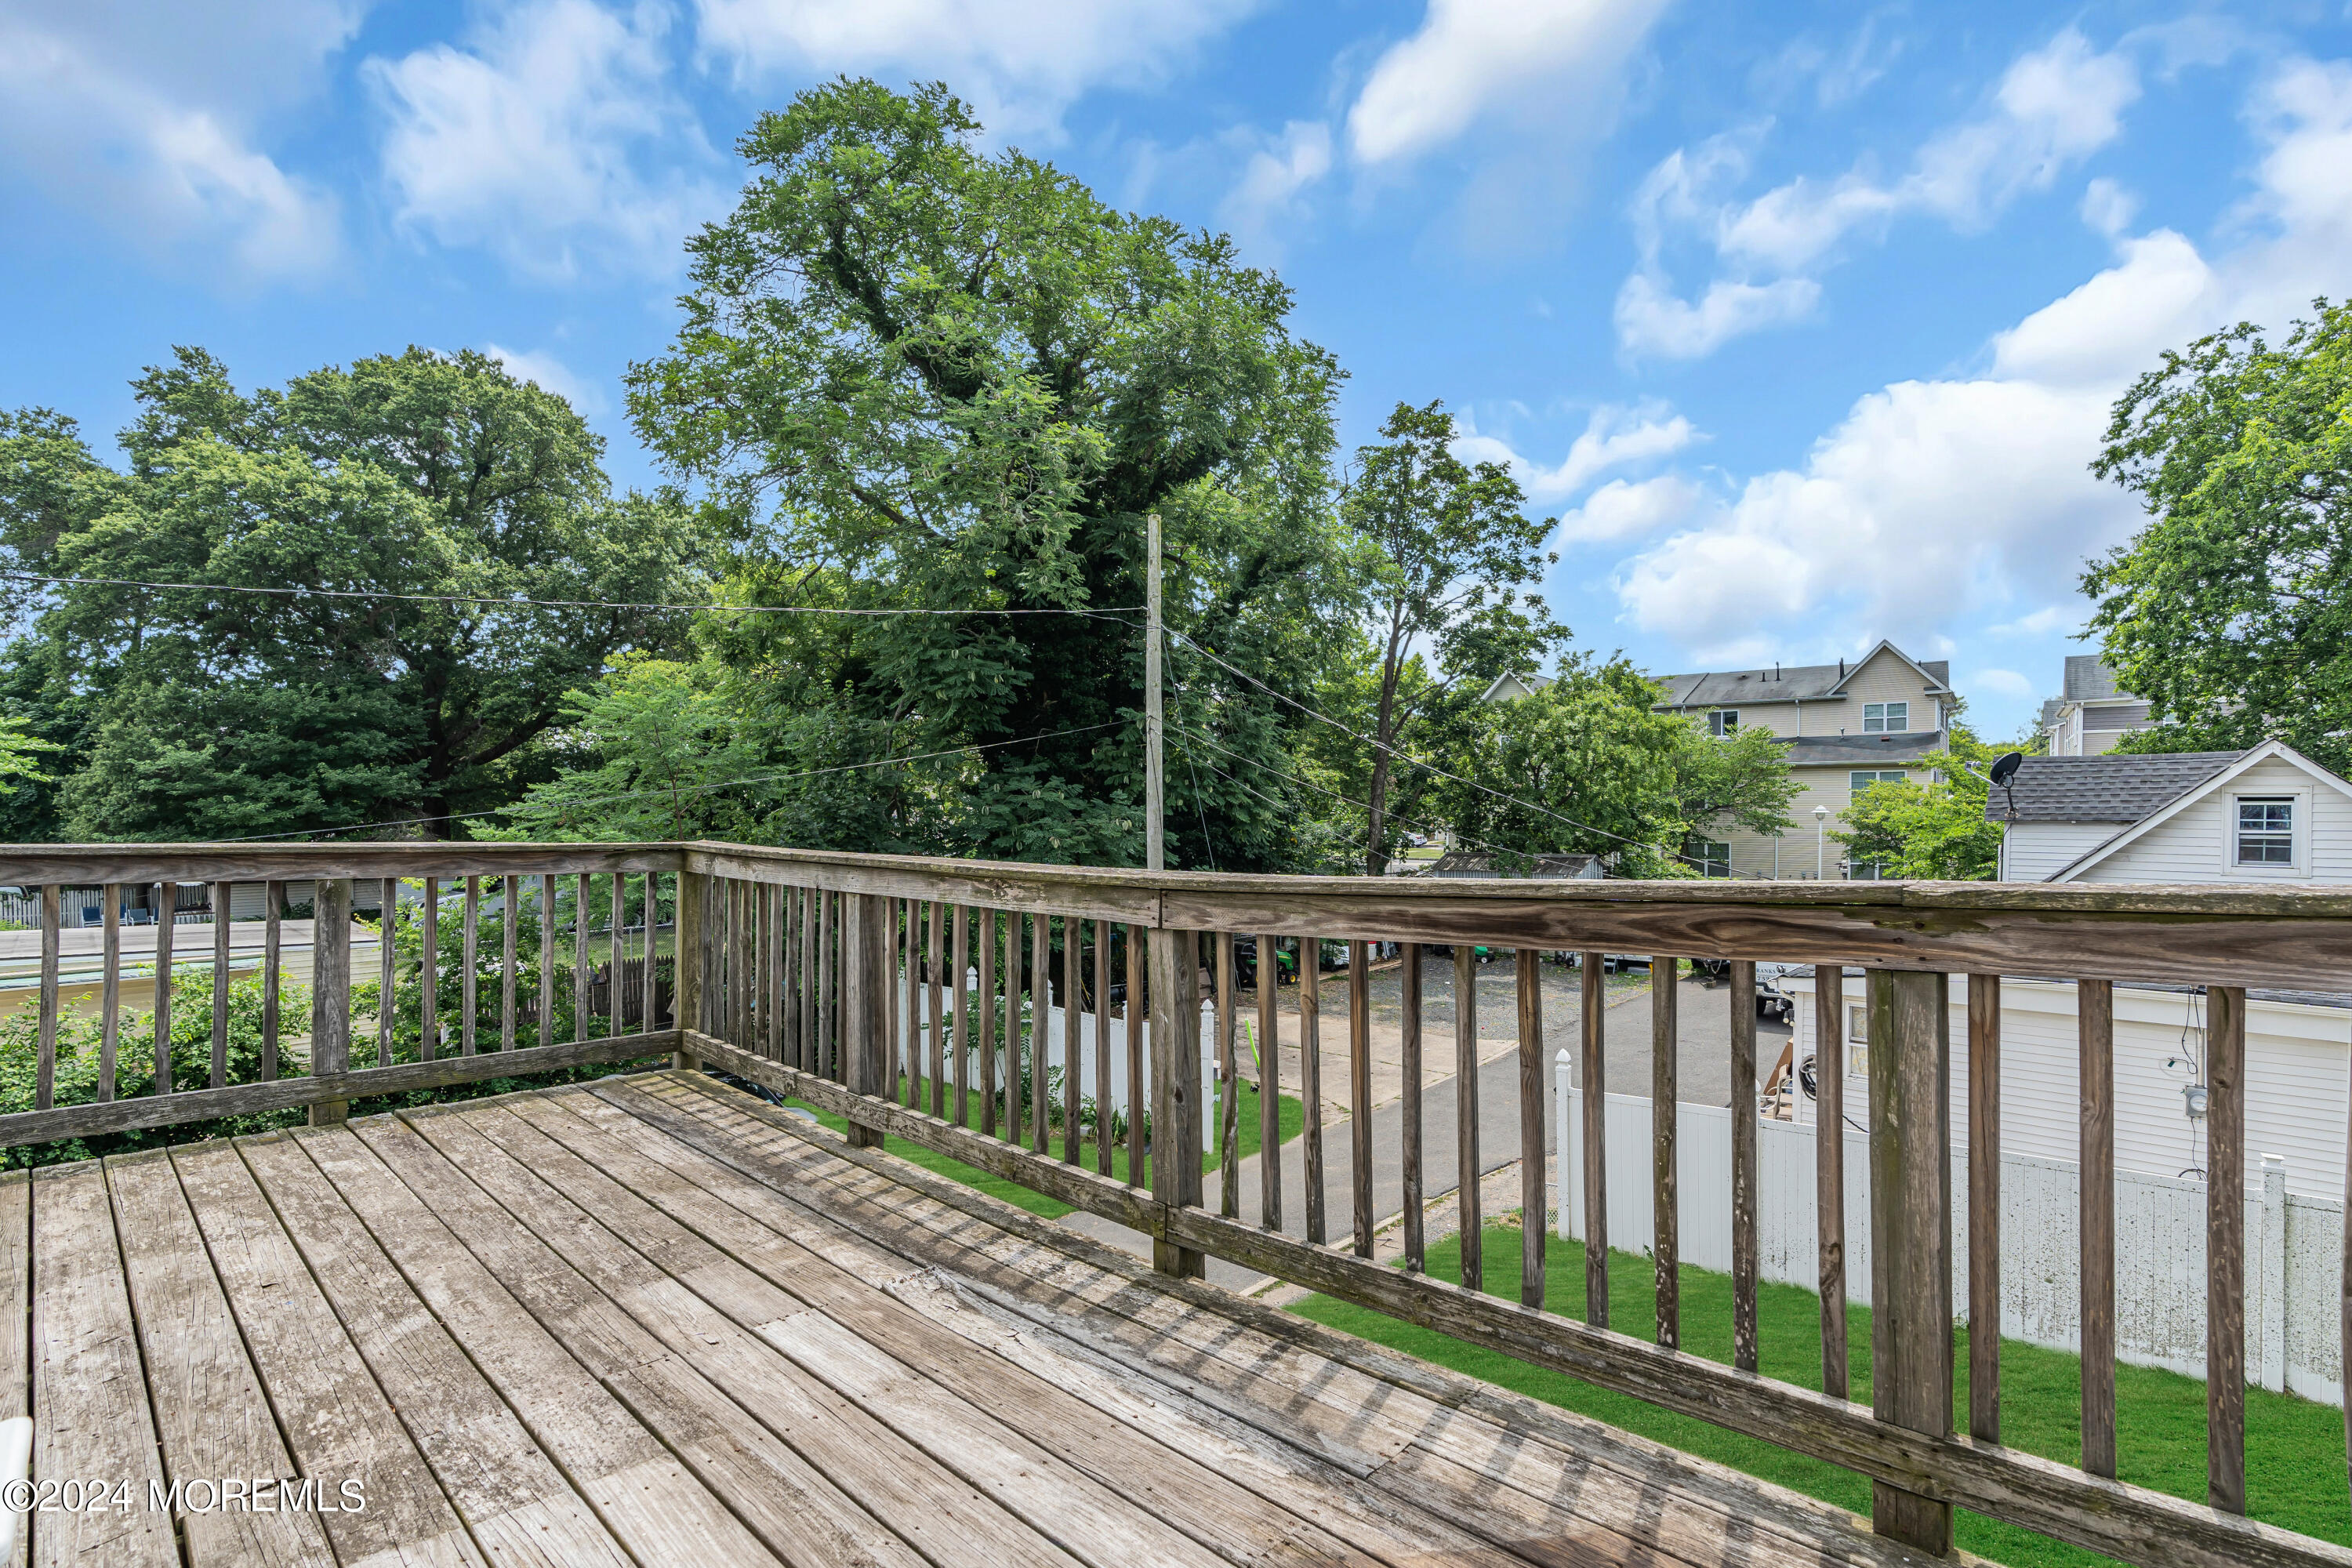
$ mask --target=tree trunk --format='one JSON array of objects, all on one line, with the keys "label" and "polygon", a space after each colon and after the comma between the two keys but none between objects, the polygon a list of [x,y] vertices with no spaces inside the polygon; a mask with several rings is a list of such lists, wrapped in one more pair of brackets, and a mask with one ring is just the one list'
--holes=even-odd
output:
[{"label": "tree trunk", "polygon": [[1386,805],[1395,721],[1395,700],[1402,658],[1402,636],[1392,616],[1392,630],[1384,656],[1374,735],[1375,744],[1368,805],[1367,868],[1369,876],[1383,877],[1389,858],[1385,851]]}]

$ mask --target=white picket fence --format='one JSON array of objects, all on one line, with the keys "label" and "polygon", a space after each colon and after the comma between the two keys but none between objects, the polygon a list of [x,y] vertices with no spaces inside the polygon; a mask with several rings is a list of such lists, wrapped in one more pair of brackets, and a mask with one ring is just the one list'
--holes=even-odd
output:
[{"label": "white picket fence", "polygon": [[[2261,1187],[2245,1197],[2247,1370],[2251,1383],[2332,1404],[2344,1403],[2338,1329],[2344,1218],[2342,1202],[2289,1194],[2284,1160],[2266,1156]],[[2198,1180],[2118,1171],[2116,1200],[2116,1341],[2119,1358],[2202,1377],[2205,1370],[2205,1185]],[[2011,1155],[2001,1162],[2002,1334],[2068,1352],[2079,1350],[2079,1174],[2074,1163]],[[1814,1126],[1759,1119],[1758,1207],[1761,1277],[1812,1289],[1818,1282]],[[1684,1103],[1676,1106],[1679,1248],[1683,1262],[1727,1273],[1731,1266],[1731,1110]],[[1651,1168],[1652,1100],[1611,1093],[1605,1106],[1607,1225],[1612,1249],[1648,1254],[1654,1247]],[[1570,1239],[1582,1233],[1581,1101],[1564,1050],[1555,1061],[1558,1233]],[[1872,1274],[1867,1133],[1844,1128],[1848,1297],[1866,1305]],[[1965,1148],[1952,1153],[1954,1303],[1963,1312],[1968,1297],[1968,1177]]]},{"label": "white picket fence", "polygon": [[[928,1005],[929,989],[900,979],[899,1057],[902,1071],[913,1066],[918,1047],[927,1071],[929,1059],[926,1021],[919,1016]],[[1116,1108],[1128,1105],[1128,1058],[1124,1021],[1115,1016],[1108,1021],[1111,1102]],[[1216,1105],[1214,1004],[1203,1002],[1200,1026],[1202,1097],[1199,1102],[1204,1109]],[[1092,1101],[1096,1095],[1097,1021],[1093,1013],[1081,1007],[1079,1014],[1079,1089],[1082,1099]],[[1046,1062],[1049,1071],[1065,1067],[1064,1008],[1050,1005],[1046,1010]],[[1234,1049],[1245,1079],[1254,1077],[1254,1032],[1249,1019],[1241,1019]],[[976,970],[967,974],[968,1009],[982,1005]],[[976,1088],[982,1080],[976,1049],[970,1057],[966,1081]],[[1002,1089],[1004,1079],[1003,1043],[999,1038],[996,1085]],[[1024,1008],[1024,1056],[1027,1056],[1031,1009]],[[1148,1021],[1142,1025],[1142,1042],[1148,1062],[1151,1034]],[[1207,1136],[1215,1135],[1204,1121]],[[944,1004],[952,1008],[951,996]]]}]

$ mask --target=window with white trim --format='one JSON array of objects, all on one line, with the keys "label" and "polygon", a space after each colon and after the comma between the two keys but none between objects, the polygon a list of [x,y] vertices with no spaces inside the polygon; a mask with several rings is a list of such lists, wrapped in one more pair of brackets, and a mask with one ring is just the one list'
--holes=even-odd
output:
[{"label": "window with white trim", "polygon": [[1729,842],[1699,840],[1691,840],[1688,852],[1693,868],[1704,878],[1727,878],[1731,877],[1730,847]]},{"label": "window with white trim", "polygon": [[1864,733],[1904,732],[1908,731],[1908,701],[1901,702],[1864,703],[1863,709],[1863,730]]},{"label": "window with white trim", "polygon": [[1891,783],[1904,782],[1906,775],[1903,770],[1855,770],[1849,773],[1850,794],[1857,795],[1873,784],[1883,782]]},{"label": "window with white trim", "polygon": [[2292,868],[2294,864],[2294,796],[2241,796],[2235,798],[2234,865],[2250,868]]},{"label": "window with white trim", "polygon": [[1707,717],[1709,734],[1716,738],[1727,738],[1736,733],[1739,725],[1739,714],[1738,710],[1709,710]]}]

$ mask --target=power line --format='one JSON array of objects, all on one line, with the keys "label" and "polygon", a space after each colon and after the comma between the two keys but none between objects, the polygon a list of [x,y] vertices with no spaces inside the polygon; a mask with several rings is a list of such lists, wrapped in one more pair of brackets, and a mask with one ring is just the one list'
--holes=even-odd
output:
[{"label": "power line", "polygon": [[[1046,733],[815,769],[764,774],[681,789],[649,789],[577,797],[563,805],[586,805],[649,797],[707,794],[747,785],[828,775],[1045,741],[1124,726],[1130,721],[1118,720]],[[406,826],[514,814],[528,804],[334,827],[250,836],[215,840],[222,843],[267,841],[314,834],[333,835],[385,827]]]},{"label": "power line", "polygon": [[1059,615],[1115,618],[1121,613],[1140,613],[1140,605],[1097,608],[1028,607],[970,608],[866,608],[816,605],[746,605],[589,600],[552,600],[481,595],[412,594],[383,590],[349,590],[299,586],[239,585],[0,573],[0,580],[44,584],[120,587],[212,594],[249,594],[299,600],[313,598],[396,601],[444,605],[487,605],[500,608],[603,609],[747,615],[777,614],[875,617]]}]

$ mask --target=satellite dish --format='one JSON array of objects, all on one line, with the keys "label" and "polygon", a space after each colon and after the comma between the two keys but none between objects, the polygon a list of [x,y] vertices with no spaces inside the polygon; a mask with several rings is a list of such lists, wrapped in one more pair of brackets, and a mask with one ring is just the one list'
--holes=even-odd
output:
[{"label": "satellite dish", "polygon": [[1990,782],[1998,785],[2007,786],[2014,776],[2021,763],[2023,757],[2021,752],[2012,751],[1996,759],[1991,765],[1990,774]]}]

